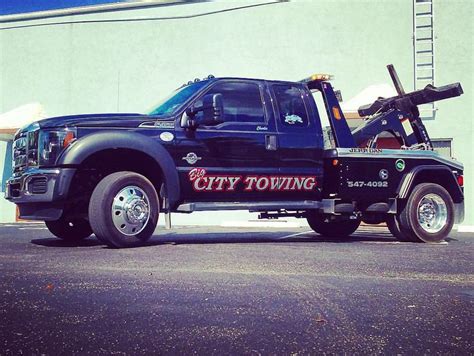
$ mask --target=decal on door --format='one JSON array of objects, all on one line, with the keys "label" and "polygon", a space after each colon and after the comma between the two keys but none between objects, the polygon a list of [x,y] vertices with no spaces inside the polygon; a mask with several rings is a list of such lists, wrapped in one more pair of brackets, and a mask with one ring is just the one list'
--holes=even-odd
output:
[{"label": "decal on door", "polygon": [[303,120],[300,116],[293,114],[291,115],[286,115],[285,118],[285,123],[292,125],[299,123],[297,124],[303,124]]},{"label": "decal on door", "polygon": [[395,168],[396,166],[397,171],[402,172],[405,168],[405,161],[402,159],[398,159],[395,163]]},{"label": "decal on door", "polygon": [[174,139],[174,135],[170,132],[164,132],[160,134],[160,139],[165,142],[170,142]]},{"label": "decal on door", "polygon": [[184,160],[189,164],[194,164],[203,158],[200,157],[198,156],[193,152],[191,152],[186,155],[187,156],[182,157],[182,160]]},{"label": "decal on door", "polygon": [[207,174],[206,170],[202,168],[194,168],[188,173],[188,177],[195,191],[200,192],[214,192],[227,191],[234,192],[239,183],[243,183],[243,190],[247,192],[254,191],[311,191],[315,189],[317,185],[316,177],[312,176],[268,176],[250,175],[246,176],[236,175],[211,175]]}]

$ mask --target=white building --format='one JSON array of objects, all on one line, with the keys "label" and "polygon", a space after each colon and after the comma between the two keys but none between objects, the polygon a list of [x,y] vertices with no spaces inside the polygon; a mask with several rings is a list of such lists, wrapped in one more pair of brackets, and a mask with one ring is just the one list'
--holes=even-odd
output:
[{"label": "white building", "polygon": [[[48,11],[33,18],[20,15],[0,17],[0,114],[32,102],[41,102],[49,116],[79,113],[143,111],[182,83],[197,77],[201,78],[211,73],[217,76],[237,76],[297,80],[316,72],[335,74],[334,86],[341,90],[345,99],[351,98],[370,85],[391,83],[385,66],[393,62],[407,91],[414,87],[413,28],[413,0],[371,0],[362,2],[322,0],[318,1],[234,1],[194,2],[148,1],[145,7],[134,7],[132,3],[120,10],[113,4],[114,11],[63,11],[59,17]],[[465,164],[466,226],[474,226],[473,105],[473,1],[433,1],[435,38],[435,84],[440,85],[460,81],[466,93],[461,97],[439,102],[435,118],[425,122],[431,136],[451,145],[451,154]],[[6,141],[0,141],[0,160],[2,187],[10,172],[10,147]],[[5,200],[0,199],[0,221],[9,221],[15,218],[14,209]],[[234,212],[221,214],[221,220],[236,219]],[[198,220],[191,215],[179,220],[194,223]],[[242,213],[236,218],[247,219],[248,213]]]}]

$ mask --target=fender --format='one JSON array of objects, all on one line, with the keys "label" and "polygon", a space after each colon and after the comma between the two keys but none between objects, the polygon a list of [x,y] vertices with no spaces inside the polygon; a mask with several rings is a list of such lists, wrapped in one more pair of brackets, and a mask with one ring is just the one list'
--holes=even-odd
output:
[{"label": "fender", "polygon": [[443,178],[447,180],[448,187],[444,187],[448,190],[455,204],[463,201],[464,195],[457,182],[457,180],[452,171],[449,167],[442,165],[421,165],[414,168],[404,176],[400,184],[397,189],[398,198],[404,199],[407,198],[410,192],[414,186],[417,178],[422,172],[429,172],[430,176],[434,178],[434,179],[427,182],[436,182]]},{"label": "fender", "polygon": [[108,130],[99,132],[92,133],[80,138],[63,152],[58,159],[57,165],[79,165],[93,154],[106,149],[132,149],[144,153],[154,159],[161,169],[163,173],[164,182],[166,187],[169,201],[171,206],[177,203],[180,197],[180,190],[178,173],[174,162],[167,150],[158,142],[144,135],[135,132],[125,131],[112,131]]}]

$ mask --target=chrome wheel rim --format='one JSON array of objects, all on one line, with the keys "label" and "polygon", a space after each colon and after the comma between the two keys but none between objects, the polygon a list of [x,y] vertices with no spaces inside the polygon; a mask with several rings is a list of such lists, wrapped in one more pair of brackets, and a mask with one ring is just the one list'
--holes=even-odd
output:
[{"label": "chrome wheel rim", "polygon": [[422,229],[429,233],[436,233],[442,230],[444,226],[446,226],[448,219],[447,205],[443,199],[439,195],[435,194],[426,194],[420,201],[418,205],[417,214],[418,222]]},{"label": "chrome wheel rim", "polygon": [[138,234],[146,227],[150,217],[150,205],[148,196],[142,189],[136,186],[127,186],[119,191],[114,198],[112,205],[112,219],[115,226],[120,232],[131,237]]}]

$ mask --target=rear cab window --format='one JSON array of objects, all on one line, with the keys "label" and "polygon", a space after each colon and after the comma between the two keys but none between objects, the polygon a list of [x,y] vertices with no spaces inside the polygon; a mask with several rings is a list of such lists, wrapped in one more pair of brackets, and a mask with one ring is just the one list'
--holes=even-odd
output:
[{"label": "rear cab window", "polygon": [[299,86],[292,84],[274,84],[272,87],[277,103],[278,114],[277,118],[280,124],[287,128],[307,128],[309,125],[309,116],[305,104],[303,95],[305,94]]}]

